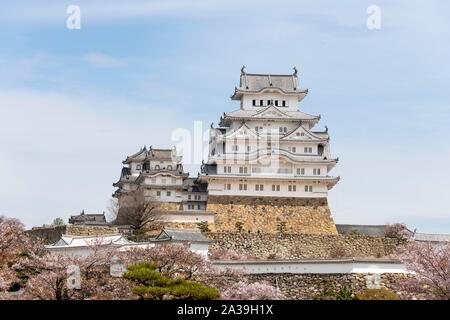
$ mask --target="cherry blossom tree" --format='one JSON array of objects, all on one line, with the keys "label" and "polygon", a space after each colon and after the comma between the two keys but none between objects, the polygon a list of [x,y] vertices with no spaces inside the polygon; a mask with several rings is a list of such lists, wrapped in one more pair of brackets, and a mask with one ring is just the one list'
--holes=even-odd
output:
[{"label": "cherry blossom tree", "polygon": [[17,273],[13,267],[18,263],[23,260],[34,250],[38,251],[39,241],[31,241],[25,231],[24,225],[19,220],[0,216],[0,292],[4,292],[9,290],[12,284],[18,282],[19,278]]},{"label": "cherry blossom tree", "polygon": [[222,293],[222,299],[229,300],[281,300],[285,298],[278,289],[269,284],[265,282],[259,282],[249,283],[245,281],[241,281],[232,285]]},{"label": "cherry blossom tree", "polygon": [[156,263],[158,272],[165,276],[172,277],[180,277],[186,279],[190,279],[199,273],[206,272],[211,266],[209,262],[203,257],[201,255],[191,251],[182,245],[167,244],[145,249],[131,249],[121,253],[119,255],[121,259],[127,266],[141,261]]},{"label": "cherry blossom tree", "polygon": [[450,300],[450,243],[438,244],[411,242],[401,250],[398,257],[406,266],[408,270],[414,272],[413,276],[409,278],[402,283],[405,290],[423,294],[429,298],[434,299],[443,299]]},{"label": "cherry blossom tree", "polygon": [[[109,299],[126,297],[131,290],[124,280],[111,277],[109,273],[109,266],[114,256],[117,255],[117,248],[105,245],[104,243],[95,242],[90,245],[90,254],[86,256],[80,256],[46,252],[46,254],[33,256],[21,263],[21,267],[27,270],[31,273],[27,282],[24,292],[25,297],[32,299],[55,300],[88,299]],[[69,271],[73,268],[78,271],[74,274]],[[76,285],[72,284],[69,280],[74,280]]]}]

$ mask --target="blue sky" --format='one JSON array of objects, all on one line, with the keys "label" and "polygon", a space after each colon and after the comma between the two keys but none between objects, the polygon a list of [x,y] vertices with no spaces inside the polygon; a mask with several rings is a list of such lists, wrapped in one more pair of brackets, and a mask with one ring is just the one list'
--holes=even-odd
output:
[{"label": "blue sky", "polygon": [[[329,126],[333,153],[341,159],[333,174],[342,176],[340,183],[331,191],[329,201],[335,221],[339,223],[385,223],[401,221],[423,232],[450,232],[449,178],[450,146],[450,91],[448,85],[450,78],[450,21],[447,17],[450,5],[443,1],[233,1],[91,1],[0,1],[0,214],[18,217],[29,226],[51,222],[54,217],[66,218],[81,211],[94,212],[105,210],[124,158],[144,145],[172,146],[171,133],[178,128],[193,130],[194,121],[201,120],[206,127],[223,113],[239,107],[229,97],[238,83],[240,67],[245,64],[249,73],[290,73],[294,64],[299,69],[301,86],[309,89],[309,94],[300,105],[301,110],[323,116],[318,129]],[[66,9],[71,3],[81,7],[81,30],[66,29]],[[374,4],[381,8],[381,30],[370,30],[366,27],[367,7]],[[193,175],[197,166],[186,163]]]}]

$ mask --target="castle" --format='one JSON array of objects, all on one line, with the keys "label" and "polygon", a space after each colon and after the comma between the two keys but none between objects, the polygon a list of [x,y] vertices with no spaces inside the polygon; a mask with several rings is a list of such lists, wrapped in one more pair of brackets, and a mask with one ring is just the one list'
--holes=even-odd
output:
[{"label": "castle", "polygon": [[241,70],[239,87],[236,87],[231,99],[239,102],[239,109],[223,114],[216,128],[211,124],[208,162],[202,164],[201,173],[197,178],[190,178],[183,170],[180,157],[176,155],[175,149],[162,149],[144,148],[125,160],[120,180],[113,185],[119,188],[114,195],[119,198],[143,185],[147,198],[162,202],[166,210],[165,218],[168,223],[190,224],[205,221],[209,223],[213,231],[224,232],[238,231],[273,233],[281,230],[292,233],[333,234],[337,232],[327,202],[328,191],[340,180],[328,174],[339,161],[330,154],[328,127],[323,131],[313,131],[314,126],[320,121],[320,117],[300,111],[298,105],[308,93],[307,89],[300,89],[296,67],[293,74],[279,75],[246,73],[244,66]]}]

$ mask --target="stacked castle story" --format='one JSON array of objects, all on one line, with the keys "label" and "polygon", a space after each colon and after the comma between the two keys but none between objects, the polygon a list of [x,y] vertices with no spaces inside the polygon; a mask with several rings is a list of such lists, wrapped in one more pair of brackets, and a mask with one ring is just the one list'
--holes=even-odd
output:
[{"label": "stacked castle story", "polygon": [[[329,174],[339,160],[330,154],[328,127],[321,131],[313,130],[320,120],[320,116],[312,115],[299,110],[299,103],[307,96],[308,90],[300,88],[296,68],[293,74],[279,75],[245,73],[244,66],[241,70],[240,82],[231,99],[239,102],[239,109],[224,113],[217,128],[211,125],[209,154],[207,162],[202,164],[201,173],[197,178],[188,178],[188,174],[183,172],[181,161],[175,150],[149,149],[144,148],[124,161],[121,179],[114,185],[120,188],[114,193],[118,198],[142,185],[146,190],[146,197],[165,203],[168,221],[177,222],[194,222],[207,221],[211,230],[217,232],[249,232],[272,233],[280,232],[318,234],[337,234],[327,201],[328,191],[339,181],[339,177],[334,177]],[[179,216],[191,212],[190,218],[176,219],[175,210]]]},{"label": "stacked castle story", "polygon": [[169,224],[178,223],[196,223],[204,221],[213,222],[213,216],[206,211],[207,190],[206,184],[201,182],[196,178],[190,178],[188,173],[184,172],[181,162],[182,158],[176,154],[176,148],[170,149],[162,149],[148,148],[144,146],[141,150],[125,159],[120,178],[113,186],[118,188],[112,196],[118,199],[119,207],[126,206],[130,195],[137,191],[142,192],[143,196],[146,201],[153,201],[158,202],[161,209],[161,218]]}]

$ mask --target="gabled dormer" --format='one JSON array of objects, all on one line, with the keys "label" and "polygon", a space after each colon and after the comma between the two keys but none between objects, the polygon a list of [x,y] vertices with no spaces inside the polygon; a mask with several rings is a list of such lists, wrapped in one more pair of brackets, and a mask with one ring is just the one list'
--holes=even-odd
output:
[{"label": "gabled dormer", "polygon": [[318,141],[316,142],[328,141],[328,134],[319,136],[313,133],[309,130],[300,124],[299,125],[299,126],[281,138],[281,140],[300,141]]}]

